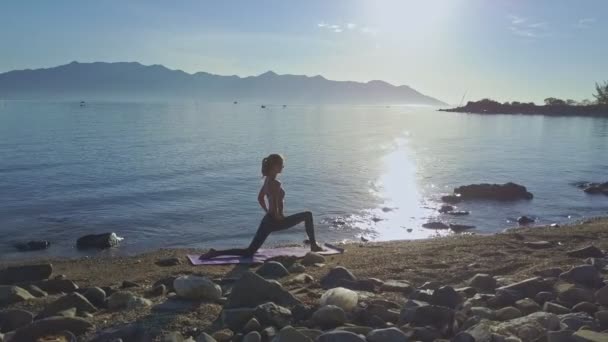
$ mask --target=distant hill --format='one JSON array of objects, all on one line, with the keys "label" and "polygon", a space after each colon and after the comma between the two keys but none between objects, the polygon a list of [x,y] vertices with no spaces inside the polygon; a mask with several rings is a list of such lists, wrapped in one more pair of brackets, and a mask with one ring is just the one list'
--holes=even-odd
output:
[{"label": "distant hill", "polygon": [[358,82],[328,80],[321,76],[279,75],[271,71],[255,76],[245,77],[216,75],[204,72],[191,74],[178,70],[172,70],[160,65],[147,66],[134,62],[107,63],[103,62],[87,63],[72,62],[68,64],[45,69],[25,70],[12,71],[0,74],[0,99],[34,99],[83,100],[106,99],[129,100],[156,99],[194,99],[217,102],[230,101],[287,104],[401,104],[446,105],[437,99],[424,95],[406,85],[396,86],[382,81]]}]

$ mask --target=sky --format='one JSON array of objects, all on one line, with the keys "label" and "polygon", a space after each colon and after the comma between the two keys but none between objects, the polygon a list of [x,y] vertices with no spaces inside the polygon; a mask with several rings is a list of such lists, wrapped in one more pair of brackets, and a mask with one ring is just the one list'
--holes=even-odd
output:
[{"label": "sky", "polygon": [[602,0],[296,0],[148,1],[108,0],[103,1],[65,0],[42,1],[20,0],[2,0],[0,4],[0,71],[57,66],[71,62],[116,61],[135,61],[145,64],[160,64],[189,72],[205,71],[225,75],[257,75],[269,70],[282,74],[322,75],[329,79],[362,81],[383,80],[398,85],[408,85],[421,92],[453,104],[458,104],[466,92],[465,100],[492,98],[501,101],[541,102],[547,97],[581,100],[592,97],[595,82],[608,80],[608,47],[606,35],[608,31],[608,1]]}]

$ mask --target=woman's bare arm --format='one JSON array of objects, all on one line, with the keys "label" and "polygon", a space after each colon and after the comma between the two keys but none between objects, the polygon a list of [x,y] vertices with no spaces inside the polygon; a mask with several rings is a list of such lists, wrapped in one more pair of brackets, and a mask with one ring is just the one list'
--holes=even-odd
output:
[{"label": "woman's bare arm", "polygon": [[263,210],[267,213],[268,213],[268,208],[265,199],[264,186],[262,186],[259,192],[258,197],[258,201]]}]

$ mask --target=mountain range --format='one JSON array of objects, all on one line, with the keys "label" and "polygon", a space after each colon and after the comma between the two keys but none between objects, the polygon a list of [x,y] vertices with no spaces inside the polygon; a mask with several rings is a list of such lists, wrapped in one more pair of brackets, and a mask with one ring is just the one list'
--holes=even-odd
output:
[{"label": "mountain range", "polygon": [[172,70],[161,65],[146,66],[136,62],[123,62],[109,63],[103,62],[85,63],[73,62],[61,66],[39,69],[16,70],[0,74],[0,99],[22,99],[93,100],[107,99],[126,100],[138,100],[153,99],[160,100],[193,99],[212,102],[236,101],[275,104],[411,104],[440,106],[446,104],[432,97],[425,95],[405,85],[395,86],[386,82],[377,80],[367,82],[339,81],[329,80],[321,76],[279,75],[271,71],[255,76],[246,77],[217,75],[205,72],[190,74],[180,70]]}]

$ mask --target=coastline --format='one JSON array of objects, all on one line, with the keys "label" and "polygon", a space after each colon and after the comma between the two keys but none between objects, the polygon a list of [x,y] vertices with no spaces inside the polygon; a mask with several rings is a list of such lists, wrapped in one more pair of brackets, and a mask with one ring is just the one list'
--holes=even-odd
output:
[{"label": "coastline", "polygon": [[[323,267],[307,267],[305,272],[317,280],[321,278],[334,266],[344,266],[360,278],[394,279],[403,280],[416,287],[428,282],[450,285],[456,288],[466,286],[469,279],[479,273],[489,274],[497,278],[498,282],[506,284],[533,277],[537,271],[558,267],[564,270],[583,263],[582,259],[567,256],[566,251],[591,245],[608,250],[608,218],[596,218],[576,224],[558,227],[535,227],[510,229],[504,232],[490,235],[465,234],[419,240],[346,244],[346,253],[327,257]],[[74,282],[81,288],[96,286],[119,289],[124,280],[140,285],[129,291],[142,295],[148,291],[160,280],[185,274],[202,275],[217,280],[235,279],[245,272],[258,267],[237,265],[215,266],[192,266],[185,258],[186,253],[200,253],[204,251],[192,249],[162,249],[133,256],[99,257],[85,257],[76,259],[56,258],[49,260],[0,261],[0,269],[11,266],[51,262],[53,266],[52,278],[59,274]],[[149,308],[139,310],[111,311],[103,310],[87,319],[95,325],[97,331],[132,322],[146,322],[151,328],[185,333],[194,326],[203,331],[209,331],[222,309],[221,305],[211,303],[203,305],[196,310],[177,315],[165,321],[162,314],[153,314]],[[39,297],[40,301],[26,301],[10,306],[34,312],[41,310],[49,301]],[[179,258],[182,264],[166,267],[159,266],[154,263],[165,258]],[[316,288],[313,284],[303,300],[317,301]],[[552,246],[539,248],[525,243],[535,241],[548,241]],[[301,286],[288,286],[291,277],[281,281],[287,289],[293,290]],[[165,298],[151,298],[154,305],[159,303]]]}]

